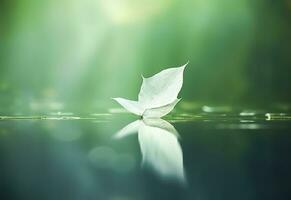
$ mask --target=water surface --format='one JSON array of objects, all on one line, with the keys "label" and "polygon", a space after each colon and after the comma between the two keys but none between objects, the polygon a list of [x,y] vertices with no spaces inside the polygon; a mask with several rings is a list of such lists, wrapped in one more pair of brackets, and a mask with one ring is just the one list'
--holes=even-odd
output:
[{"label": "water surface", "polygon": [[72,113],[54,113],[38,116],[0,116],[0,185],[1,199],[81,199],[123,200],[166,199],[196,199],[200,200],[215,199],[288,199],[291,195],[290,186],[291,170],[291,132],[290,115],[286,113],[250,112],[207,112],[197,113],[176,112],[162,120],[142,120],[127,113],[113,112],[79,115]]}]

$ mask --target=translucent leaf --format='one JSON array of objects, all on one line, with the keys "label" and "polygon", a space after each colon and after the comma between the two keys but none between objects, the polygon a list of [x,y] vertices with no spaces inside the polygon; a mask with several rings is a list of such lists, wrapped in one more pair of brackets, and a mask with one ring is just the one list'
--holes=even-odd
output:
[{"label": "translucent leaf", "polygon": [[166,130],[167,131],[177,136],[178,137],[180,137],[179,134],[173,125],[165,120],[157,118],[157,119],[152,118],[149,118],[141,120],[148,126],[155,127]]},{"label": "translucent leaf", "polygon": [[164,106],[173,102],[176,100],[179,93],[181,89],[183,82],[183,73],[185,68],[187,64],[177,68],[171,68],[164,70],[153,76],[148,78],[143,78],[143,82],[138,96],[138,101],[146,108],[154,108]]},{"label": "translucent leaf", "polygon": [[134,114],[141,116],[145,109],[141,106],[139,102],[125,99],[123,98],[112,98],[116,101],[125,108],[125,109]]},{"label": "translucent leaf", "polygon": [[141,120],[137,120],[129,124],[123,128],[114,135],[114,138],[118,139],[138,132],[141,122],[142,124]]},{"label": "translucent leaf", "polygon": [[177,100],[173,100],[175,101],[167,105],[155,108],[147,109],[144,111],[143,116],[145,118],[159,118],[164,116],[171,112],[175,106],[180,100],[181,99],[175,99]]},{"label": "translucent leaf", "polygon": [[178,140],[178,133],[174,127],[168,122],[164,120],[160,119],[146,119],[144,120],[137,120],[133,122],[126,126],[115,134],[114,138],[119,139],[134,133],[138,133],[138,137],[139,143],[141,149],[142,157],[142,162],[143,166],[151,168],[154,172],[161,176],[162,178],[167,179],[177,180],[181,183],[185,184],[185,179],[183,163],[183,156],[181,147]]},{"label": "translucent leaf", "polygon": [[175,68],[170,68],[162,71],[149,78],[143,78],[143,82],[138,96],[138,101],[134,101],[121,98],[113,98],[127,110],[137,115],[142,116],[145,118],[159,118],[164,116],[171,112],[180,99],[176,99],[181,89],[183,82],[183,73],[185,68],[187,64],[183,65],[183,66]]},{"label": "translucent leaf", "polygon": [[142,155],[142,165],[149,167],[164,179],[172,179],[177,180],[180,182],[185,182],[183,163],[183,159],[182,150],[176,135],[172,133],[165,129],[145,125],[140,127],[138,137]]}]

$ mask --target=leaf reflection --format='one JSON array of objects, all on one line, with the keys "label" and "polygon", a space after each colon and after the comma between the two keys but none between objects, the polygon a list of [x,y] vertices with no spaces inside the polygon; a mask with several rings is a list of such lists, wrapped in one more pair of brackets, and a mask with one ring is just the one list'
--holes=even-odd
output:
[{"label": "leaf reflection", "polygon": [[142,166],[148,167],[161,177],[161,178],[169,180],[174,180],[184,184],[185,182],[185,176],[184,171],[182,150],[178,140],[179,135],[175,128],[168,122],[164,120],[160,119],[145,119],[141,120],[137,120],[127,125],[114,135],[114,138],[119,139],[133,134],[138,133],[138,140],[140,145],[142,156]]}]

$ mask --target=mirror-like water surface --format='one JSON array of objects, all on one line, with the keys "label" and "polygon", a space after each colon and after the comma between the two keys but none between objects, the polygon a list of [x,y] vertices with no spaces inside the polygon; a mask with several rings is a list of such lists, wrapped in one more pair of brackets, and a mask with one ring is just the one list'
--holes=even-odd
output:
[{"label": "mirror-like water surface", "polygon": [[163,120],[145,119],[138,119],[131,115],[117,112],[97,113],[80,116],[72,113],[53,113],[41,116],[0,116],[0,185],[1,199],[102,199],[115,200],[158,199],[243,199],[286,199],[290,198],[291,159],[290,155],[291,147],[291,132],[290,115],[286,113],[273,113],[243,112],[233,113],[225,112],[192,114],[188,113],[174,113]]}]

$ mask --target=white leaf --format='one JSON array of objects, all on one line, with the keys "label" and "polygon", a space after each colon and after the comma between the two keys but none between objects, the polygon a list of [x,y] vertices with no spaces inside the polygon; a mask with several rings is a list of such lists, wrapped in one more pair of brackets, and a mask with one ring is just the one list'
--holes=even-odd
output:
[{"label": "white leaf", "polygon": [[138,101],[147,108],[154,108],[164,106],[171,103],[175,100],[176,100],[179,92],[180,92],[183,82],[183,73],[185,68],[187,64],[177,68],[171,68],[164,70],[153,76],[148,78],[143,78],[143,82],[138,96]]},{"label": "white leaf", "polygon": [[173,134],[178,137],[180,137],[179,134],[172,124],[171,124],[165,120],[157,118],[158,119],[148,118],[147,118],[142,120],[147,126],[155,127],[166,130],[167,131]]},{"label": "white leaf", "polygon": [[141,120],[137,120],[133,122],[132,122],[123,128],[114,135],[114,138],[118,139],[138,132],[141,122]]},{"label": "white leaf", "polygon": [[145,109],[141,106],[139,102],[125,99],[123,98],[112,98],[124,107],[125,109],[134,114],[141,116]]},{"label": "white leaf", "polygon": [[142,156],[142,164],[149,167],[153,170],[159,175],[163,178],[168,179],[174,179],[184,183],[185,178],[184,176],[183,159],[181,147],[175,135],[171,133],[164,129],[148,126],[142,126],[139,130],[138,138],[139,140]]},{"label": "white leaf", "polygon": [[151,77],[147,78],[143,78],[142,85],[138,97],[138,101],[134,101],[121,98],[112,98],[124,107],[128,111],[137,115],[142,116],[145,118],[158,118],[162,117],[171,112],[180,99],[176,99],[182,87],[183,81],[183,72],[188,63],[180,67],[167,69],[160,72]]},{"label": "white leaf", "polygon": [[177,100],[173,100],[175,101],[167,105],[155,108],[146,109],[143,114],[143,117],[146,118],[159,118],[164,116],[171,112],[175,106],[180,100],[181,99],[175,99]]},{"label": "white leaf", "polygon": [[140,145],[142,156],[142,162],[143,166],[150,168],[162,178],[167,179],[177,180],[181,183],[185,183],[185,179],[183,163],[183,156],[181,147],[178,140],[178,133],[174,127],[168,122],[164,120],[160,119],[148,119],[144,120],[138,120],[129,124],[124,128],[119,131],[114,137],[115,138],[119,139],[125,136],[130,135],[138,130],[138,140]]}]

